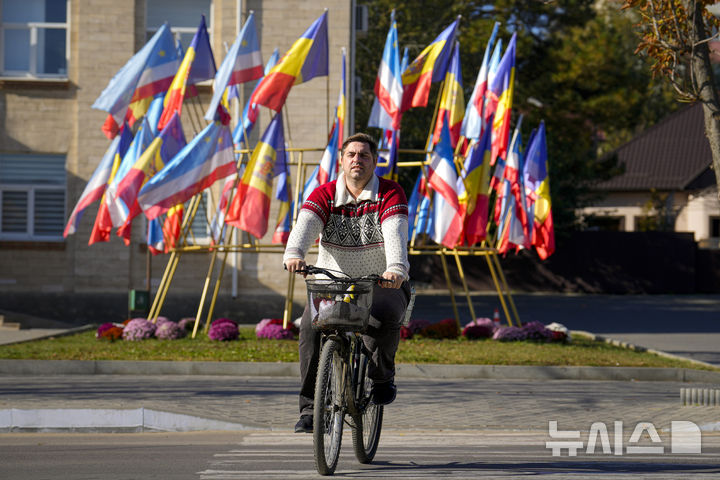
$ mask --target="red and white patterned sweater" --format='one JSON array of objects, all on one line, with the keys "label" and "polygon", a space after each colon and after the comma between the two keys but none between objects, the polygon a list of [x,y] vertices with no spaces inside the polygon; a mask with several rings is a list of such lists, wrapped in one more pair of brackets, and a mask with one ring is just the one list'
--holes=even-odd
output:
[{"label": "red and white patterned sweater", "polygon": [[344,176],[341,172],[338,179],[320,186],[311,193],[299,212],[297,221],[290,234],[284,256],[284,261],[293,258],[304,258],[313,242],[320,236],[317,266],[341,271],[353,277],[390,271],[402,275],[406,280],[409,276],[409,265],[407,253],[408,227],[408,209],[406,195],[398,183],[373,176],[357,199],[353,198],[345,186]]}]

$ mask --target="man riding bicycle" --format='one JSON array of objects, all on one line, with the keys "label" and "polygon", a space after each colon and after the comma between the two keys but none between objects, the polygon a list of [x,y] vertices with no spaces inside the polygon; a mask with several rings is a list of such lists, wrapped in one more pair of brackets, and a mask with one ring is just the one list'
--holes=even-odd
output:
[{"label": "man riding bicycle", "polygon": [[[290,273],[305,268],[305,256],[313,242],[320,236],[316,266],[343,272],[352,277],[376,274],[388,280],[375,287],[368,330],[363,339],[366,346],[372,354],[368,374],[373,383],[371,397],[376,406],[390,404],[396,396],[394,359],[399,342],[400,324],[410,298],[408,257],[407,252],[408,226],[408,209],[406,196],[400,185],[395,182],[377,177],[374,172],[377,164],[377,144],[370,135],[358,133],[344,140],[341,151],[342,171],[336,180],[320,186],[313,191],[303,205],[288,240],[283,261]],[[313,400],[319,353],[320,334],[313,329],[308,307],[302,315],[299,344],[301,384],[299,404],[301,416],[295,427],[295,432],[313,432]]]}]

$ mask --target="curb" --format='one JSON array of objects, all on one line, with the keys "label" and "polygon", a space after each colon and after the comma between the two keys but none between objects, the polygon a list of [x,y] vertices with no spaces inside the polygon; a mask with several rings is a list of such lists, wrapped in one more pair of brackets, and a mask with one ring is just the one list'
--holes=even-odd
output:
[{"label": "curb", "polygon": [[[494,365],[397,364],[397,377],[405,379],[460,379],[533,380],[537,381],[554,380],[654,381],[709,383],[720,383],[720,372],[688,369],[641,367],[527,366]],[[299,364],[295,362],[194,362],[146,361],[9,360],[2,359],[0,363],[0,375],[39,376],[68,375],[153,375],[264,376],[299,377]]]}]

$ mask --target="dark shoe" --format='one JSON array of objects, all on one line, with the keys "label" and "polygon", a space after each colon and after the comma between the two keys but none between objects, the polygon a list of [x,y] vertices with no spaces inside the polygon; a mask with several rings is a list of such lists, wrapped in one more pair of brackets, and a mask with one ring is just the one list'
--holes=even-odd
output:
[{"label": "dark shoe", "polygon": [[373,403],[378,406],[390,404],[394,401],[396,397],[397,389],[394,383],[391,380],[390,382],[380,383],[374,384],[371,393]]},{"label": "dark shoe", "polygon": [[302,415],[298,421],[295,426],[295,433],[313,433],[313,415]]}]

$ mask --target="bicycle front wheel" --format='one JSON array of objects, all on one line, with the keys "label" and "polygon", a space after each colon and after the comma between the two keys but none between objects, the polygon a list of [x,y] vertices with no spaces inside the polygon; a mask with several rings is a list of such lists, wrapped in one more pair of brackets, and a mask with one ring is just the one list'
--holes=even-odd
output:
[{"label": "bicycle front wheel", "polygon": [[379,441],[381,431],[383,415],[383,406],[377,406],[370,401],[370,396],[371,382],[367,375],[368,365],[369,360],[364,351],[360,358],[359,373],[360,391],[358,392],[356,402],[365,406],[361,414],[353,417],[353,421],[354,427],[352,431],[352,438],[355,455],[358,461],[363,464],[371,463],[376,453]]},{"label": "bicycle front wheel", "polygon": [[323,346],[319,360],[314,399],[313,437],[315,462],[317,470],[321,475],[332,475],[337,465],[341,446],[344,414],[342,392],[343,380],[343,362],[338,341],[333,339],[328,339]]}]

